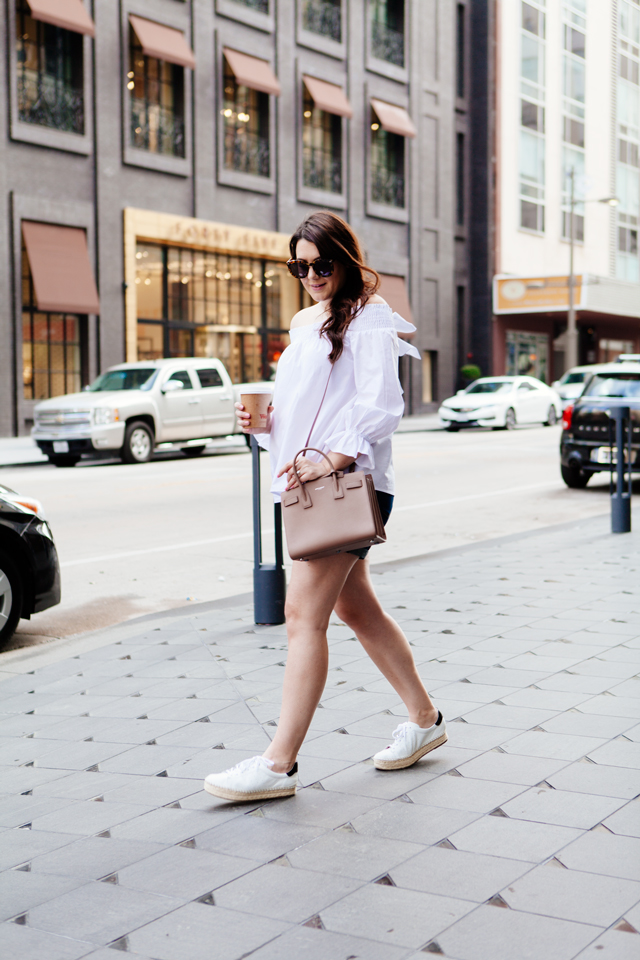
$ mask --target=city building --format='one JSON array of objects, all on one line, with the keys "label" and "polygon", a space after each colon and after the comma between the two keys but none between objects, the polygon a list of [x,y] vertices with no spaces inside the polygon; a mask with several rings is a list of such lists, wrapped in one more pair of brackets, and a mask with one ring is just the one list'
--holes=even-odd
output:
[{"label": "city building", "polygon": [[408,412],[426,411],[454,389],[459,365],[458,334],[469,326],[470,129],[468,107],[472,73],[468,67],[473,0],[123,0],[6,0],[7,15],[0,24],[8,63],[0,81],[0,191],[4,214],[0,234],[0,282],[5,293],[0,306],[0,435],[27,434],[37,400],[80,389],[107,366],[125,360],[187,355],[220,356],[235,382],[273,376],[292,314],[304,303],[298,284],[287,274],[288,236],[306,214],[321,207],[344,215],[362,238],[369,261],[382,275],[382,293],[399,313],[415,321],[422,363],[401,362]]},{"label": "city building", "polygon": [[[529,373],[551,383],[571,364],[605,361],[623,352],[640,352],[640,267],[638,254],[639,180],[639,100],[640,0],[496,0],[494,36],[495,97],[492,111],[495,175],[492,239],[493,313],[479,311],[474,317],[476,336],[493,342],[493,374]],[[571,350],[568,322],[571,247],[574,253],[575,347]]]}]

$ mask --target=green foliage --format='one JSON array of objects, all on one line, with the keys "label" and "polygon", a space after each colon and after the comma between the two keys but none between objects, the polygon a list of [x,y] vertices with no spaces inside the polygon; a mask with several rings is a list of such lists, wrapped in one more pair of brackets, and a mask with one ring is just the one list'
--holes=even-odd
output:
[{"label": "green foliage", "polygon": [[481,370],[477,365],[473,364],[466,364],[461,368],[460,372],[463,377],[471,381],[474,381],[481,377]]}]

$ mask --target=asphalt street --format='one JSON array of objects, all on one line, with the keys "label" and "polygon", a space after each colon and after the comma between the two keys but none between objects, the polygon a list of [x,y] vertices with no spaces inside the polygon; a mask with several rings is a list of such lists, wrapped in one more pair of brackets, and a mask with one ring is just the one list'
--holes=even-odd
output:
[{"label": "asphalt street", "polygon": [[[21,646],[101,628],[140,615],[245,593],[252,589],[251,459],[241,440],[226,450],[191,461],[180,455],[134,466],[117,463],[86,463],[69,470],[43,465],[0,468],[0,481],[43,502],[55,536],[62,567],[63,599],[60,606],[22,622],[12,644]],[[559,428],[524,427],[511,432],[465,431],[455,434],[438,431],[397,434],[394,441],[397,490],[395,509],[388,526],[389,542],[373,549],[371,563],[385,562],[606,513],[608,509],[608,480],[604,474],[593,479],[586,490],[568,490],[560,479],[558,455]],[[262,456],[265,556],[269,555],[273,517],[268,490],[268,457]]]}]

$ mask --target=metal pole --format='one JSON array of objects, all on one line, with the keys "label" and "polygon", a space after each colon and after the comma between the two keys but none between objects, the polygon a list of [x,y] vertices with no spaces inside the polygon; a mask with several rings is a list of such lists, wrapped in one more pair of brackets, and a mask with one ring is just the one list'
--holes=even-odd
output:
[{"label": "metal pole", "polygon": [[274,625],[285,623],[286,578],[283,563],[281,508],[279,503],[274,505],[275,537],[275,564],[266,564],[262,562],[262,540],[260,495],[261,491],[260,476],[260,447],[253,435],[251,441],[253,492],[254,577],[254,623]]},{"label": "metal pole", "polygon": [[[611,409],[608,416],[615,421],[616,441],[616,479],[615,492],[611,492],[611,527],[612,533],[627,533],[631,531],[631,484],[629,483],[626,490],[624,478],[625,468],[625,449],[629,445],[625,443],[624,428],[625,420],[628,425],[630,432],[632,427],[631,418],[631,412],[629,407],[620,406]],[[631,479],[631,458],[626,466]]]},{"label": "metal pole", "polygon": [[574,247],[575,243],[575,171],[573,166],[569,172],[570,182],[570,256],[568,284],[569,288],[569,303],[568,307],[566,341],[567,346],[566,353],[566,370],[578,365],[578,350],[575,305]]}]

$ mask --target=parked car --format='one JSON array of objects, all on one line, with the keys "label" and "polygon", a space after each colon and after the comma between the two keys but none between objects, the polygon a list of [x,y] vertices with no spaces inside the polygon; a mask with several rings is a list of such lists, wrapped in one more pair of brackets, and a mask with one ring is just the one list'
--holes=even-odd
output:
[{"label": "parked car", "polygon": [[631,408],[632,430],[632,445],[631,468],[633,472],[640,472],[640,364],[635,360],[617,361],[601,365],[589,379],[580,397],[564,411],[560,450],[562,479],[569,487],[584,488],[593,474],[602,471],[610,472],[615,469],[615,428],[608,411],[615,406],[627,406]]},{"label": "parked car", "polygon": [[553,383],[552,387],[558,394],[562,401],[563,409],[579,397],[589,376],[603,365],[592,364],[591,365],[577,366],[566,371],[561,378]]},{"label": "parked car", "polygon": [[19,618],[29,619],[32,614],[49,608],[59,603],[61,594],[59,563],[53,537],[40,502],[30,497],[23,497],[4,485],[0,485],[0,649],[13,637]]},{"label": "parked car", "polygon": [[38,446],[55,466],[74,466],[82,457],[119,456],[126,463],[142,463],[148,461],[157,447],[181,449],[190,458],[202,454],[209,439],[239,433],[233,404],[242,394],[256,388],[257,384],[233,385],[221,360],[205,358],[175,358],[119,364],[108,369],[82,392],[51,398],[36,405],[32,435]]},{"label": "parked car", "polygon": [[463,426],[490,426],[494,429],[513,429],[518,424],[538,422],[548,426],[556,423],[562,413],[561,402],[557,393],[541,381],[529,376],[498,376],[478,379],[466,388],[443,402],[439,410],[440,419],[449,431],[457,431]]}]

